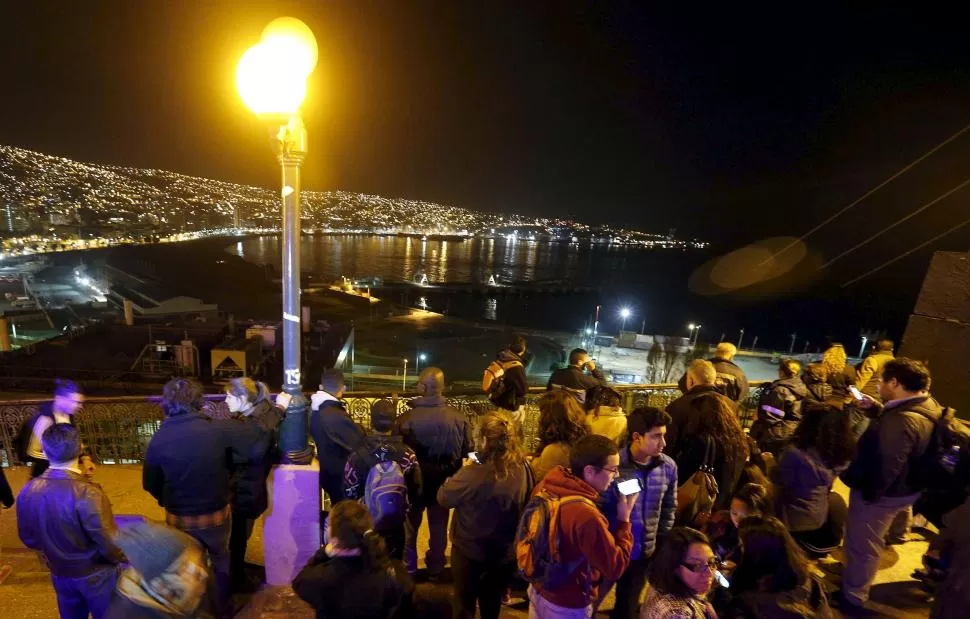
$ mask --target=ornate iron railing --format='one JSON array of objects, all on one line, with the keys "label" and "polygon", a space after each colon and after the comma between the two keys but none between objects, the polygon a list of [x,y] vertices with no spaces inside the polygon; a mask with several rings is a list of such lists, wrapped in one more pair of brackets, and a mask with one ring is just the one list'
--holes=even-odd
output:
[{"label": "ornate iron railing", "polygon": [[[81,436],[98,461],[105,464],[120,463],[140,463],[149,440],[163,420],[159,396],[126,396],[122,397],[88,397],[76,419]],[[0,466],[20,465],[15,444],[21,425],[35,413],[46,400],[18,400],[0,402]],[[613,385],[624,399],[624,409],[629,411],[639,406],[648,405],[662,408],[681,394],[673,383],[653,385]],[[413,393],[353,392],[345,395],[348,412],[363,428],[370,428],[370,410],[374,403],[383,400],[392,402],[399,414],[404,412],[407,401],[417,395]],[[482,392],[469,390],[449,393],[447,399],[451,405],[476,421],[494,407]],[[523,426],[527,448],[535,448],[538,420],[538,401],[545,389],[532,388],[527,396]],[[207,395],[205,413],[214,418],[228,418],[228,410],[221,395]],[[742,425],[750,425],[756,404],[753,395],[738,409]]]}]

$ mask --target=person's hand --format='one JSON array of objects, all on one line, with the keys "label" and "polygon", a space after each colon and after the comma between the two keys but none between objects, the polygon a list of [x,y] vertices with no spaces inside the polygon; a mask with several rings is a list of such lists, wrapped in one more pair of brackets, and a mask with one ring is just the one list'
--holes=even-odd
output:
[{"label": "person's hand", "polygon": [[594,360],[590,359],[586,362],[585,366],[590,372],[595,371],[596,367],[596,364]]},{"label": "person's hand", "polygon": [[874,398],[866,394],[862,394],[862,399],[857,400],[857,407],[868,410],[878,405]]},{"label": "person's hand", "polygon": [[326,396],[324,392],[318,391],[311,395],[311,410],[317,410],[324,401]]},{"label": "person's hand", "polygon": [[731,561],[724,561],[721,566],[720,571],[725,575],[729,575],[736,567],[735,562]]},{"label": "person's hand", "polygon": [[628,495],[620,495],[617,505],[617,520],[621,522],[630,522],[630,519],[633,508],[639,496],[639,492]]}]

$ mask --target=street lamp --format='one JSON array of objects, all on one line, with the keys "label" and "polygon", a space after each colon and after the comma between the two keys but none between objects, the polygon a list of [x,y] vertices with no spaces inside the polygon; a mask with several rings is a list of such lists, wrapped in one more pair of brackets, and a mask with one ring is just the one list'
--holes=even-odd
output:
[{"label": "street lamp", "polygon": [[691,344],[692,347],[696,347],[697,342],[697,338],[702,325],[692,323],[688,325],[689,332],[693,333],[693,340]]},{"label": "street lamp", "polygon": [[620,310],[621,322],[621,333],[625,328],[625,323],[627,319],[631,314],[631,310],[625,307]]},{"label": "street lamp", "polygon": [[738,350],[741,350],[742,346],[742,342],[744,333],[744,328],[741,328],[740,331],[737,347]]},{"label": "street lamp", "polygon": [[403,361],[403,365],[402,386],[402,391],[406,391],[406,387],[407,369],[408,359],[404,357]]},{"label": "street lamp", "polygon": [[307,134],[299,113],[306,94],[306,83],[317,62],[317,44],[308,26],[296,18],[284,17],[273,21],[264,29],[260,41],[245,52],[238,63],[236,74],[237,89],[244,104],[269,126],[273,147],[282,170],[282,216],[283,222],[282,275],[283,359],[284,379],[283,390],[291,397],[281,426],[279,443],[285,463],[308,464],[313,460],[313,448],[307,444],[307,402],[302,393],[301,357],[300,262],[300,170],[307,152]]},{"label": "street lamp", "polygon": [[424,353],[420,353],[416,355],[415,371],[417,374],[420,370],[420,363],[427,360],[427,355]]}]

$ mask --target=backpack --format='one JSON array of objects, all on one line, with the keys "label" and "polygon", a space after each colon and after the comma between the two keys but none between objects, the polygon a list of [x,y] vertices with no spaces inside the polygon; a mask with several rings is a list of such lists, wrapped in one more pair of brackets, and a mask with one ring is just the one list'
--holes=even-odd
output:
[{"label": "backpack", "polygon": [[24,420],[19,429],[14,445],[17,457],[22,464],[26,464],[35,460],[29,456],[28,451],[33,433],[33,429],[39,417],[46,413],[38,412]]},{"label": "backpack", "polygon": [[717,371],[714,385],[717,391],[734,401],[738,401],[741,396],[741,386],[740,388],[738,377],[733,374]]},{"label": "backpack", "polygon": [[542,489],[526,504],[521,517],[515,539],[514,549],[519,570],[524,579],[530,583],[539,585],[543,588],[554,589],[560,588],[587,558],[582,557],[570,563],[563,563],[561,553],[560,517],[562,506],[571,503],[584,503],[596,510],[596,505],[587,498],[579,496],[570,496],[561,498]]},{"label": "backpack", "polygon": [[932,435],[925,451],[914,468],[912,479],[917,487],[931,490],[936,489],[963,488],[970,480],[970,422],[957,418],[955,409],[947,406],[939,419],[935,420],[921,411],[910,411],[921,415],[934,422]]},{"label": "backpack", "polygon": [[482,382],[482,388],[483,392],[487,393],[490,401],[503,408],[508,408],[507,403],[503,401],[506,394],[514,387],[505,381],[505,373],[510,369],[516,367],[523,367],[521,362],[514,360],[506,362],[496,360],[491,362],[484,372]]},{"label": "backpack", "polygon": [[363,505],[367,507],[376,530],[385,530],[403,525],[406,518],[408,507],[408,493],[403,470],[399,463],[386,457],[386,452],[382,447],[373,455],[377,461],[370,469],[366,479],[362,501]]}]

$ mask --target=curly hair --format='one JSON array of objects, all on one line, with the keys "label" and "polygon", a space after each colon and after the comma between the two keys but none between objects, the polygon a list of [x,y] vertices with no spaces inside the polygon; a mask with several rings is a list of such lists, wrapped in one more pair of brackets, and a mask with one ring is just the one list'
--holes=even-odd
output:
[{"label": "curly hair", "polygon": [[835,376],[844,372],[847,361],[847,355],[842,344],[834,344],[822,353],[821,365],[826,368],[828,376]]},{"label": "curly hair", "polygon": [[539,447],[537,453],[541,452],[546,446],[557,443],[565,443],[571,445],[589,434],[589,428],[586,422],[585,413],[575,397],[563,390],[554,390],[543,395],[539,402],[540,413],[538,423]]},{"label": "curly hair", "polygon": [[599,385],[590,390],[586,399],[585,406],[586,411],[594,415],[594,417],[598,417],[598,410],[600,406],[613,407],[619,407],[621,404],[621,397],[619,393],[610,387],[603,385]]},{"label": "curly hair", "polygon": [[492,463],[494,467],[496,480],[502,480],[508,477],[511,468],[524,466],[525,458],[515,426],[514,419],[507,413],[503,411],[492,411],[484,417],[479,429],[479,437],[482,445],[481,454],[482,461]]},{"label": "curly hair", "polygon": [[743,463],[747,460],[749,453],[746,437],[738,420],[737,414],[728,400],[722,397],[697,397],[689,403],[694,412],[689,418],[683,436],[694,437],[712,437],[719,448],[724,450],[725,463],[729,470],[737,470],[738,465]]},{"label": "curly hair", "polygon": [[802,411],[802,419],[794,432],[793,441],[796,447],[803,450],[814,448],[827,466],[834,469],[841,467],[851,461],[855,454],[856,445],[851,432],[851,421],[848,413],[829,405],[811,402],[807,402]]},{"label": "curly hair", "polygon": [[177,378],[169,381],[163,388],[161,407],[166,417],[170,417],[199,412],[205,403],[203,386],[195,379]]}]

